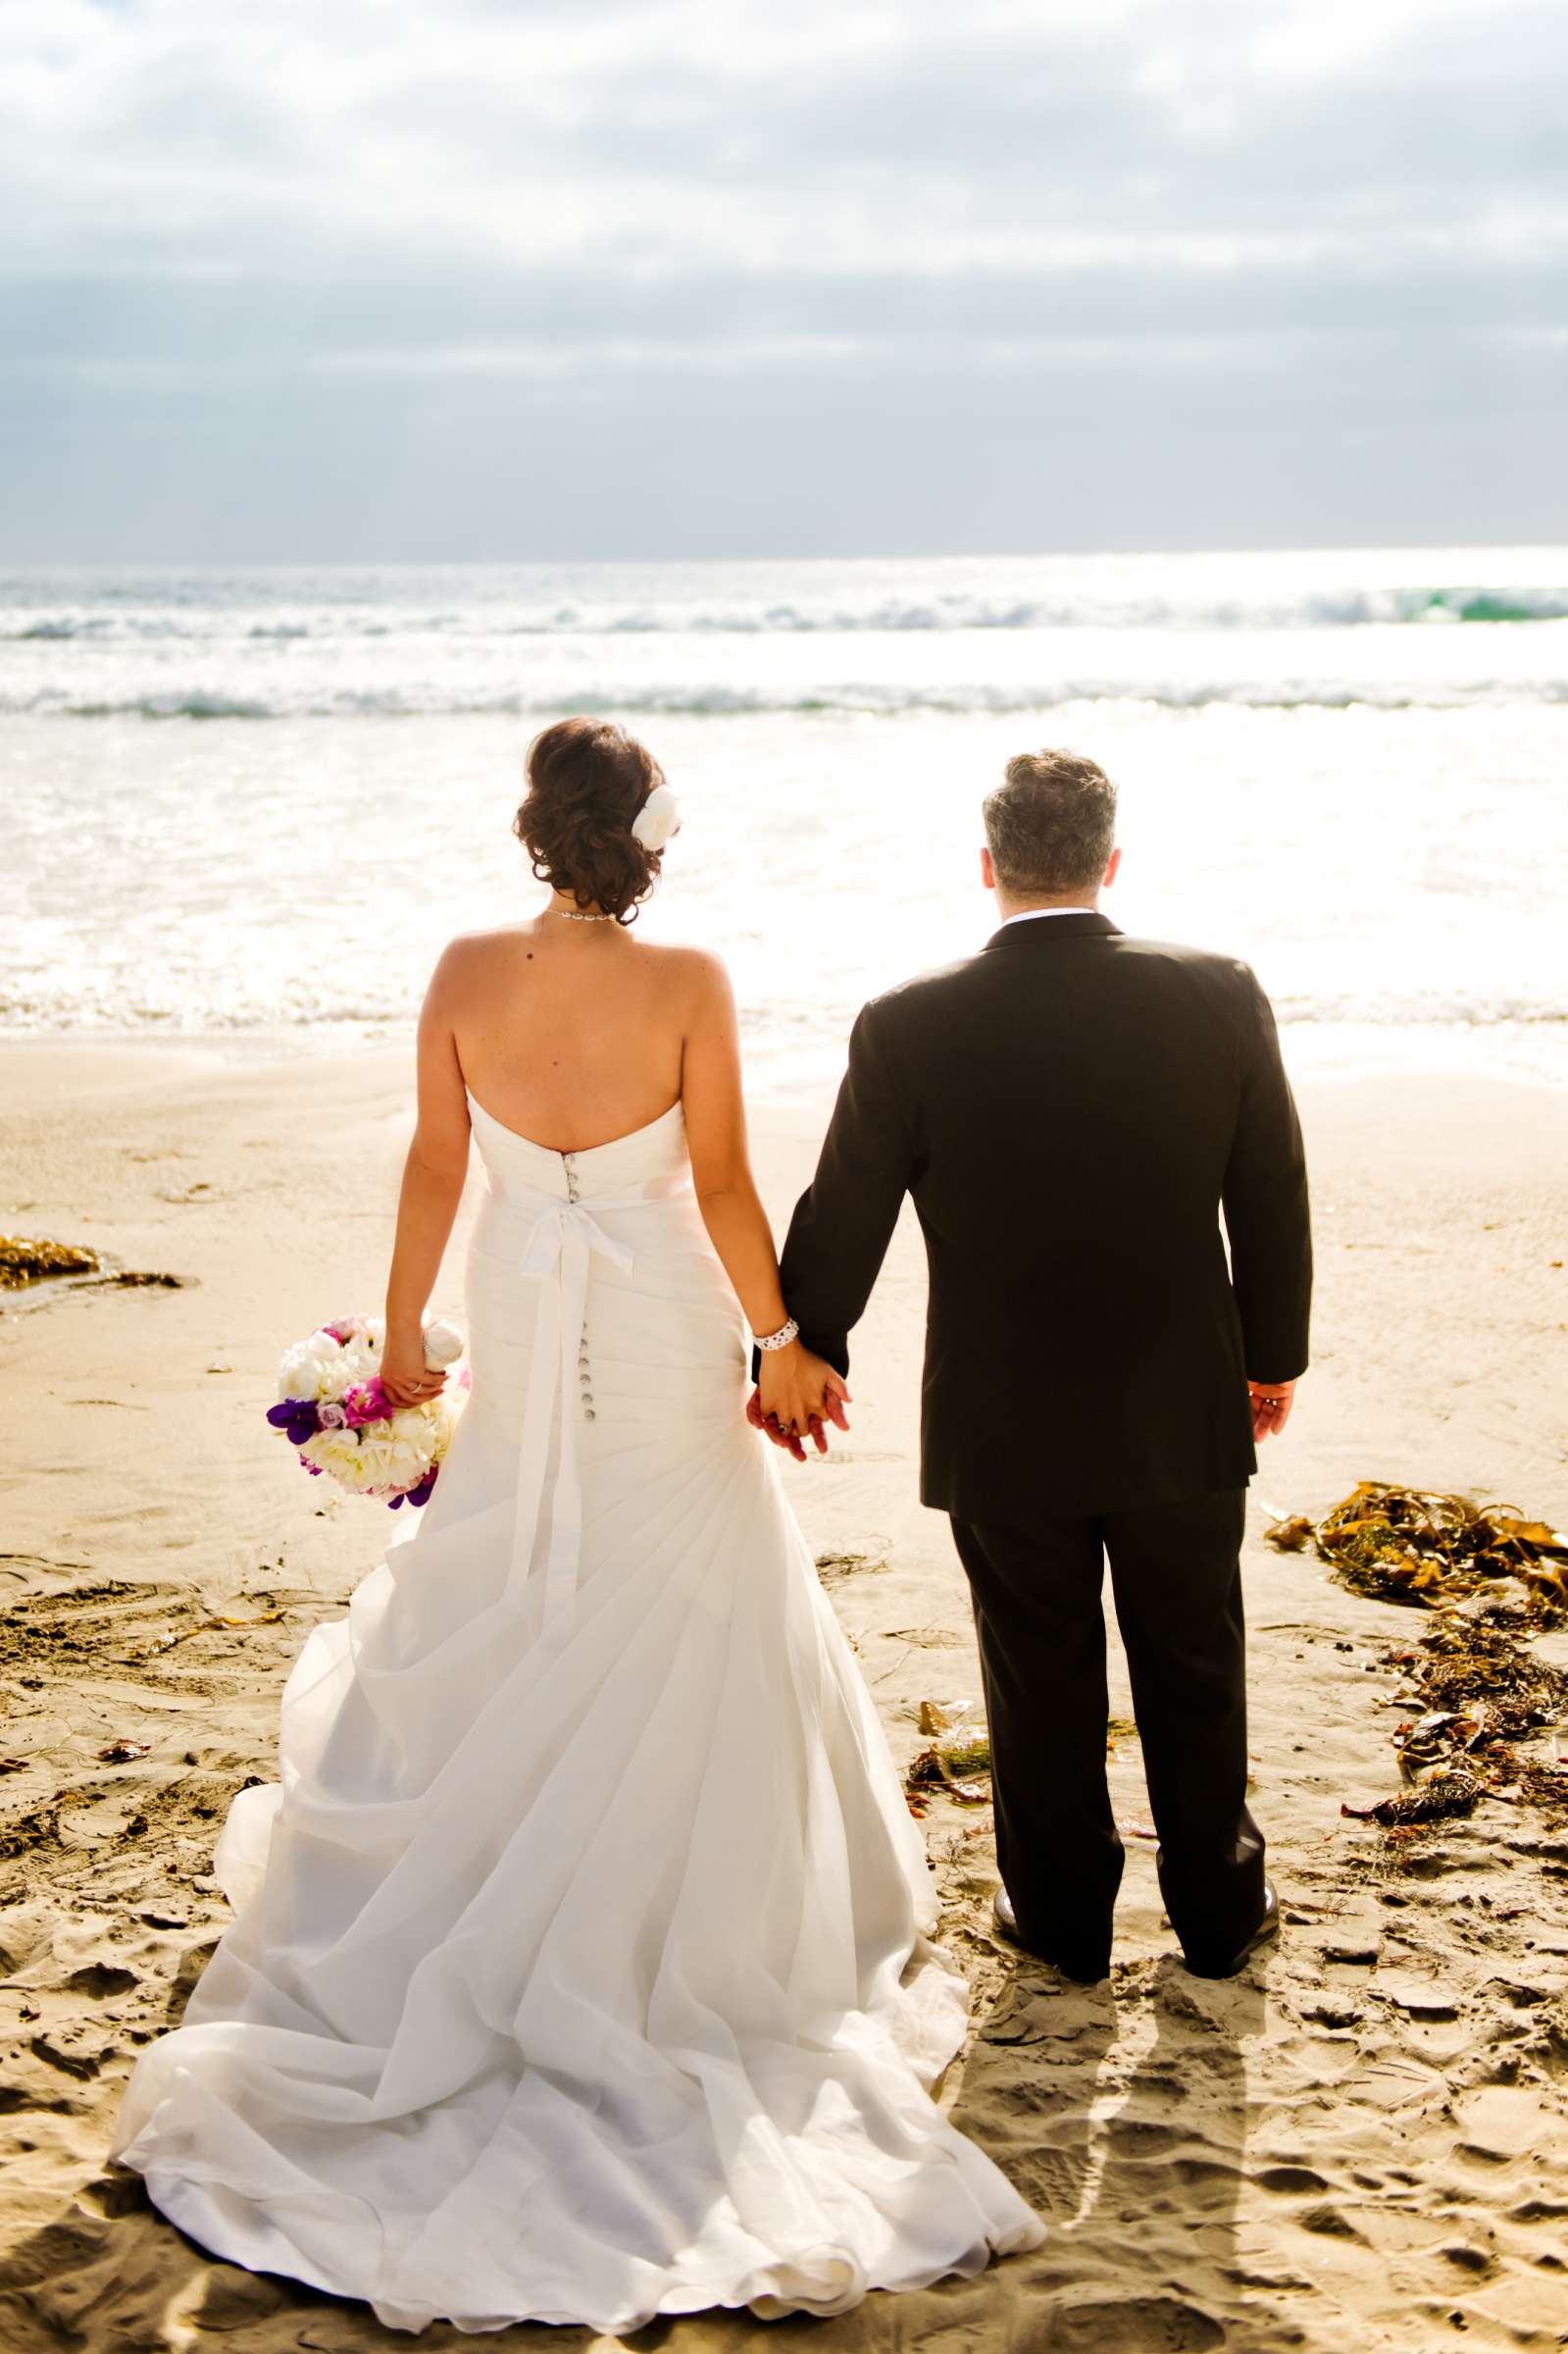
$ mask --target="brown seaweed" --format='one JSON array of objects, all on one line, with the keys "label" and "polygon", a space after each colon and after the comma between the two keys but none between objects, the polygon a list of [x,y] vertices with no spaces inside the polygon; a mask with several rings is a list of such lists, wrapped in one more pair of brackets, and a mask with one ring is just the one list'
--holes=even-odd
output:
[{"label": "brown seaweed", "polygon": [[1415,1837],[1420,1826],[1469,1812],[1482,1796],[1517,1803],[1568,1808],[1568,1774],[1556,1764],[1519,1756],[1512,1745],[1568,1714],[1568,1674],[1538,1658],[1516,1635],[1481,1620],[1474,1604],[1444,1610],[1422,1635],[1420,1649],[1390,1651],[1383,1663],[1403,1672],[1426,1708],[1419,1718],[1399,1724],[1392,1735],[1402,1775],[1412,1787],[1366,1810],[1340,1809],[1355,1819],[1377,1819],[1392,1836]]},{"label": "brown seaweed", "polygon": [[1568,1764],[1533,1760],[1521,1764],[1517,1775],[1517,1785],[1522,1798],[1551,1810],[1568,1814]]},{"label": "brown seaweed", "polygon": [[1363,1481],[1315,1524],[1299,1514],[1278,1521],[1264,1536],[1277,1551],[1299,1551],[1310,1541],[1340,1581],[1361,1594],[1425,1608],[1444,1607],[1472,1594],[1507,1604],[1511,1585],[1521,1612],[1543,1624],[1568,1613],[1568,1538],[1543,1520],[1526,1517],[1510,1505],[1478,1505],[1463,1495],[1419,1491],[1389,1483]]},{"label": "brown seaweed", "polygon": [[905,1792],[912,1797],[936,1788],[964,1804],[988,1804],[991,1796],[988,1782],[983,1785],[967,1778],[976,1773],[990,1774],[991,1757],[988,1736],[970,1734],[943,1742],[938,1741],[920,1753],[912,1762],[905,1775]]},{"label": "brown seaweed", "polygon": [[64,1244],[51,1240],[0,1235],[0,1289],[18,1289],[32,1283],[67,1275],[96,1272],[100,1264],[99,1256],[86,1247]]},{"label": "brown seaweed", "polygon": [[[965,1805],[989,1804],[992,1794],[989,1784],[968,1778],[980,1774],[989,1777],[992,1767],[989,1734],[967,1723],[969,1702],[947,1706],[929,1700],[919,1703],[917,1717],[921,1732],[937,1737],[915,1757],[905,1773],[905,1791],[914,1812],[924,1813],[928,1795],[940,1790]],[[1128,1719],[1110,1717],[1107,1729],[1107,1755],[1114,1755],[1118,1740],[1138,1738],[1136,1725]]]},{"label": "brown seaweed", "polygon": [[1417,1667],[1420,1690],[1429,1703],[1463,1715],[1481,1714],[1487,1741],[1509,1741],[1568,1715],[1568,1674],[1534,1656],[1499,1631],[1474,1622],[1443,1620],[1422,1643],[1431,1656]]},{"label": "brown seaweed", "polygon": [[1403,1827],[1470,1815],[1483,1793],[1482,1785],[1472,1774],[1447,1773],[1426,1781],[1414,1788],[1383,1800],[1364,1810],[1341,1804],[1340,1815],[1354,1819],[1375,1820],[1386,1827]]}]

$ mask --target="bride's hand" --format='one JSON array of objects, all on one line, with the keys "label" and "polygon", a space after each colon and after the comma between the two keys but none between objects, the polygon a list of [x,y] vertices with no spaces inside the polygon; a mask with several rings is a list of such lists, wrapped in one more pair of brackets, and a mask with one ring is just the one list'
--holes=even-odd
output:
[{"label": "bride's hand", "polygon": [[390,1405],[395,1408],[424,1405],[441,1393],[446,1377],[445,1372],[427,1366],[423,1331],[408,1336],[387,1332],[382,1349],[379,1371],[382,1388]]},{"label": "bride's hand", "polygon": [[849,1427],[842,1407],[852,1400],[843,1379],[832,1365],[795,1341],[785,1349],[763,1353],[757,1393],[763,1426],[777,1431],[786,1443],[793,1439],[792,1453],[809,1434],[823,1453],[828,1441],[822,1427],[824,1420],[846,1432]]}]

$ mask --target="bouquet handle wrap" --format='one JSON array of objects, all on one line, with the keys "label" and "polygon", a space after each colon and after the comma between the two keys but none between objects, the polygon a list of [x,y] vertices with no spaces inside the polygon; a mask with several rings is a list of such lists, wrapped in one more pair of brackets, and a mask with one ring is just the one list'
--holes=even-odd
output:
[{"label": "bouquet handle wrap", "polygon": [[460,1357],[465,1344],[463,1335],[453,1324],[443,1319],[432,1319],[423,1327],[424,1350],[427,1368],[432,1371],[444,1371]]}]

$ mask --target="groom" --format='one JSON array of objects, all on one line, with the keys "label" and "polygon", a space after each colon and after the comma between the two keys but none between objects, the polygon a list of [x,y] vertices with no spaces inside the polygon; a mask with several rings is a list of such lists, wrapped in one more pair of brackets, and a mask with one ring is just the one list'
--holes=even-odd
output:
[{"label": "groom", "polygon": [[1192,1971],[1229,1976],[1279,1924],[1260,1833],[1246,1806],[1244,1634],[1239,1556],[1256,1438],[1284,1427],[1307,1354],[1311,1250],[1303,1146],[1268,1001],[1248,966],[1231,957],[1125,936],[1096,904],[1117,872],[1114,788],[1095,762],[1063,750],[1017,756],[986,803],[982,872],[1001,924],[979,954],[894,989],[863,1008],[815,1179],[795,1209],[783,1258],[784,1295],[808,1346],[847,1372],[847,1335],[863,1313],[906,1193],[912,1196],[929,1250],[930,1297],[923,1392],[921,1501],[947,1513],[972,1591],[992,1754],[1002,1932],[1082,1981],[1107,1974],[1123,1851],[1106,1786],[1105,1560],[1129,1664],[1168,1914]]}]

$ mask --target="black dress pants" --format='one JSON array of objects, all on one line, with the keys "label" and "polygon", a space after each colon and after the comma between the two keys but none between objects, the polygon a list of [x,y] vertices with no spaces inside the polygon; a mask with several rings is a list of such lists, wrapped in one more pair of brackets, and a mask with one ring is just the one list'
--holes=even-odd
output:
[{"label": "black dress pants", "polygon": [[1108,1556],[1118,1623],[1127,1655],[1151,1810],[1159,1840],[1158,1872],[1166,1910],[1189,1963],[1220,1968],[1237,1954],[1260,1923],[1264,1910],[1264,1841],[1247,1809],[1244,1629],[1239,1561],[1246,1493],[1236,1489],[1090,1518],[1042,1516],[1028,1525],[953,1521],[955,1542],[971,1585],[991,1745],[998,1864],[1025,1944],[1081,1978],[1100,1978],[1110,1967],[1113,1908],[1125,1859],[1106,1781],[1107,1697],[1101,1577]]}]

